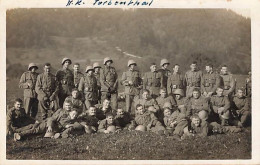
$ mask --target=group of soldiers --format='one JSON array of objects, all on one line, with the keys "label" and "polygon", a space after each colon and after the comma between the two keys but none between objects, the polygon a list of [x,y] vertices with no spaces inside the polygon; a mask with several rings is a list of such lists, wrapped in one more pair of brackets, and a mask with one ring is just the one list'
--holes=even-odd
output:
[{"label": "group of soldiers", "polygon": [[[173,67],[173,73],[168,69],[170,64],[167,59],[162,59],[160,63],[161,68],[157,70],[157,66],[154,62],[150,66],[150,71],[142,74],[136,69],[137,63],[133,60],[129,60],[127,64],[128,70],[123,73],[120,80],[116,70],[112,65],[114,61],[109,57],[105,57],[102,68],[99,63],[94,63],[93,66],[87,66],[84,74],[80,72],[80,63],[73,63],[73,71],[69,70],[73,60],[66,58],[61,61],[62,67],[54,76],[51,72],[51,63],[44,64],[43,68],[44,72],[40,74],[37,73],[38,66],[31,62],[28,67],[28,71],[22,74],[19,84],[19,87],[24,89],[24,112],[28,117],[28,121],[35,121],[36,116],[39,108],[41,114],[42,120],[47,121],[43,127],[51,123],[49,119],[56,115],[55,119],[60,120],[63,115],[56,114],[62,109],[76,110],[78,118],[84,116],[88,116],[93,107],[100,110],[94,110],[97,116],[103,124],[109,122],[108,118],[112,116],[112,118],[123,113],[136,118],[139,117],[142,122],[144,119],[143,114],[149,113],[149,120],[155,120],[161,123],[158,127],[154,126],[156,132],[169,128],[173,132],[183,132],[187,126],[188,132],[191,131],[191,126],[188,121],[199,120],[201,124],[205,122],[212,123],[213,127],[222,129],[226,126],[235,126],[231,128],[243,127],[247,125],[250,119],[251,77],[246,78],[246,87],[236,88],[236,82],[232,74],[230,74],[226,65],[221,66],[220,74],[213,71],[213,65],[208,63],[205,67],[205,72],[198,70],[196,61],[190,64],[190,70],[183,75],[180,71],[180,65],[176,64]],[[7,115],[7,134],[15,133],[14,119],[19,115],[17,111],[16,104],[20,102],[16,100],[15,106],[8,111]],[[140,124],[134,120],[129,119],[127,123],[133,127],[133,125],[140,126],[138,129],[144,130],[152,125]],[[124,97],[126,105],[125,110],[118,107],[118,97]],[[125,88],[123,96],[118,94],[118,88],[120,82]],[[65,108],[67,102],[72,105]],[[179,131],[176,126],[181,123]],[[81,128],[79,123],[76,127]],[[139,125],[146,125],[144,128]],[[167,117],[168,110],[170,115]]]}]

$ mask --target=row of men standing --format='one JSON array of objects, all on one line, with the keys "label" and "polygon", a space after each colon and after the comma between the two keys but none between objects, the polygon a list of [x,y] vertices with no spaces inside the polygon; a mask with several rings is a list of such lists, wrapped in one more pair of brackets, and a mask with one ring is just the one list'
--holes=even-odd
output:
[{"label": "row of men standing", "polygon": [[[107,56],[103,61],[104,66],[102,68],[98,63],[94,63],[93,66],[87,66],[84,75],[80,71],[80,65],[76,62],[73,67],[74,71],[73,73],[69,68],[72,63],[71,59],[65,57],[62,61],[62,69],[57,71],[56,75],[51,74],[51,66],[48,62],[43,66],[44,72],[40,74],[37,73],[38,66],[33,63],[29,64],[27,72],[23,73],[20,80],[19,85],[20,88],[24,88],[24,102],[26,113],[35,118],[37,113],[38,108],[41,110],[42,118],[45,119],[49,109],[56,110],[60,107],[63,107],[63,103],[66,97],[70,96],[73,88],[78,88],[82,95],[82,99],[84,102],[87,109],[92,106],[100,102],[107,98],[111,100],[111,106],[114,111],[117,109],[118,103],[118,75],[115,68],[112,66],[113,60]],[[156,64],[152,63],[150,67],[151,71],[144,74],[142,79],[140,72],[136,68],[137,65],[135,61],[131,60],[128,61],[128,71],[124,72],[120,82],[125,87],[126,111],[131,112],[132,107],[131,106],[134,99],[139,97],[141,89],[148,89],[152,97],[155,98],[159,95],[160,88],[166,88],[168,94],[172,94],[177,89],[181,89],[186,90],[186,96],[190,97],[194,88],[201,88],[202,94],[209,98],[215,92],[218,86],[223,85],[225,95],[231,96],[235,89],[235,81],[231,74],[228,73],[227,66],[223,66],[221,70],[221,76],[214,72],[212,65],[206,65],[206,74],[202,74],[202,71],[197,70],[197,63],[193,62],[190,66],[191,70],[182,75],[179,70],[180,66],[177,64],[174,65],[172,74],[167,68],[170,64],[167,59],[161,59],[161,69],[156,69]]]}]

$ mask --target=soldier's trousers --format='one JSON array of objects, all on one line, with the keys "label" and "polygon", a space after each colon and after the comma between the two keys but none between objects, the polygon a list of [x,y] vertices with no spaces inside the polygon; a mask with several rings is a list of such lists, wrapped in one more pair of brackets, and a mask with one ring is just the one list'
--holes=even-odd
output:
[{"label": "soldier's trousers", "polygon": [[43,122],[36,124],[33,125],[33,127],[22,131],[21,131],[20,135],[21,133],[21,136],[26,136],[34,134],[41,134],[46,132],[47,130],[47,125],[46,121],[43,121]]},{"label": "soldier's trousers", "polygon": [[184,121],[180,121],[174,129],[173,134],[175,134],[181,136],[182,136],[184,132],[184,128],[188,125],[188,122],[185,120],[186,121],[182,120]]},{"label": "soldier's trousers", "polygon": [[240,132],[243,130],[240,128],[238,128],[234,126],[223,126],[217,123],[217,122],[213,122],[209,124],[209,130],[213,132],[214,133],[235,133]]},{"label": "soldier's trousers", "polygon": [[247,125],[246,124],[249,120],[251,115],[250,111],[246,111],[242,112],[242,114],[238,117],[240,117],[240,121],[243,126]]},{"label": "soldier's trousers", "polygon": [[29,115],[34,118],[36,117],[38,110],[38,102],[37,98],[35,98],[25,97],[24,100],[24,107],[27,115]]},{"label": "soldier's trousers", "polygon": [[132,105],[134,99],[134,95],[130,95],[126,94],[125,96],[126,106],[126,112],[133,114],[135,114],[135,107],[133,110]]},{"label": "soldier's trousers", "polygon": [[[108,92],[102,91],[101,98],[101,100],[102,104],[104,100],[107,99],[111,100],[111,107],[114,113],[116,111],[118,107],[118,103],[117,98],[118,97],[117,93],[114,93],[112,94]],[[108,97],[110,94],[110,98]]]},{"label": "soldier's trousers", "polygon": [[46,119],[48,116],[48,110],[54,110],[52,109],[56,110],[58,108],[54,106],[58,106],[57,103],[58,105],[57,101],[54,101],[54,105],[53,106],[55,107],[51,107],[51,102],[46,101],[42,99],[39,99],[38,108],[41,112],[42,119]]},{"label": "soldier's trousers", "polygon": [[75,122],[72,127],[67,128],[61,132],[61,134],[62,138],[66,138],[70,136],[69,135],[76,133],[78,131],[83,131],[84,130],[84,126],[77,122]]}]

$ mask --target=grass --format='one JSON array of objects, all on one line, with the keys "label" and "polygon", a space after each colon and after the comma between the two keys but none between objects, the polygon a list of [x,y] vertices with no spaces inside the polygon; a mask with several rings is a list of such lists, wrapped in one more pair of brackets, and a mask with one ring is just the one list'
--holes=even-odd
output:
[{"label": "grass", "polygon": [[[7,139],[6,148],[6,159],[26,159],[43,160],[47,159],[56,160],[143,160],[147,159],[152,160],[170,160],[203,159],[251,159],[251,128],[249,127],[240,133],[217,135],[212,135],[205,138],[186,139],[180,142],[168,137],[158,135],[153,133],[132,131],[131,132],[123,131],[119,133],[111,134],[104,134],[82,135],[65,139],[51,139],[38,136],[29,137],[23,141],[15,142],[11,139]],[[22,90],[18,88],[18,79],[10,79],[7,83],[7,105],[12,105],[11,100],[17,97],[23,97]],[[237,80],[238,86],[243,85],[245,76],[234,76]],[[124,106],[124,102],[120,102],[119,106]]]}]

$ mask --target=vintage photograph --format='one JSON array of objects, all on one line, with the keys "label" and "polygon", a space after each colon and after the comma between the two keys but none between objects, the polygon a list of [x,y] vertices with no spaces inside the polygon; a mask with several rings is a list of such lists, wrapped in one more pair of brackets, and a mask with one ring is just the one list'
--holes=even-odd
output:
[{"label": "vintage photograph", "polygon": [[251,24],[250,9],[202,8],[198,9],[150,8],[76,8],[16,8],[6,10],[6,160],[13,160],[232,160],[248,160],[252,159],[251,98]]}]

